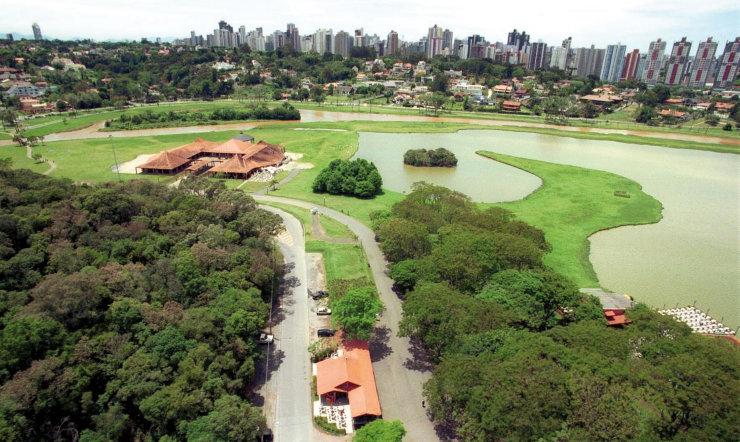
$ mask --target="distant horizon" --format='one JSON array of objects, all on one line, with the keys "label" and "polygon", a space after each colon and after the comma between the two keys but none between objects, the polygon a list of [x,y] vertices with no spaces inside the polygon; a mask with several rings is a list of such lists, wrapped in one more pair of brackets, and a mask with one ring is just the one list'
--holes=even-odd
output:
[{"label": "distant horizon", "polygon": [[403,41],[418,41],[435,24],[451,30],[457,40],[478,33],[490,42],[505,41],[507,34],[514,29],[530,34],[531,42],[542,41],[551,46],[558,45],[568,37],[572,37],[572,47],[605,47],[609,44],[621,43],[631,49],[647,50],[650,42],[660,38],[667,42],[667,52],[673,43],[685,36],[692,44],[692,53],[700,41],[712,36],[720,47],[740,34],[740,7],[736,1],[720,0],[702,5],[701,11],[695,8],[696,3],[685,0],[625,0],[607,10],[586,0],[576,0],[560,5],[538,0],[528,3],[526,11],[514,10],[502,14],[502,7],[482,0],[472,0],[459,7],[436,1],[408,0],[404,1],[378,0],[371,5],[337,0],[307,0],[285,7],[272,4],[245,5],[235,0],[224,0],[216,6],[193,0],[181,0],[174,9],[170,2],[135,0],[122,4],[93,3],[86,0],[67,0],[63,2],[44,0],[28,0],[23,10],[7,10],[0,18],[0,33],[32,38],[31,25],[37,21],[45,39],[75,40],[88,39],[100,42],[135,41],[160,38],[164,41],[187,37],[191,31],[204,36],[217,28],[219,20],[224,20],[236,29],[243,24],[249,31],[261,26],[266,35],[278,30],[285,31],[287,23],[295,23],[301,35],[311,34],[321,28],[351,32],[362,27],[367,35],[377,34],[382,41],[391,30],[396,30]]}]

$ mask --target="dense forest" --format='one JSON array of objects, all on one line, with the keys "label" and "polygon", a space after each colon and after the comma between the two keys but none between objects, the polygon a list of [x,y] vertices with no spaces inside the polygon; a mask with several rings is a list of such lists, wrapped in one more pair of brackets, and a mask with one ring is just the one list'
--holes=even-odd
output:
[{"label": "dense forest", "polygon": [[375,165],[365,159],[345,160],[336,159],[331,161],[328,166],[322,169],[312,184],[314,193],[326,193],[340,195],[356,196],[362,198],[370,198],[382,192],[382,179]]},{"label": "dense forest", "polygon": [[266,323],[271,290],[280,270],[269,237],[281,229],[280,218],[257,208],[253,199],[241,192],[227,190],[219,183],[189,178],[177,189],[147,181],[83,186],[21,170],[11,170],[6,160],[0,168],[0,437],[5,441],[57,440],[105,441],[116,440],[206,440],[213,441],[254,440],[266,425],[261,410],[247,400],[259,353],[255,338]]},{"label": "dense forest", "polygon": [[438,148],[436,149],[411,149],[405,152],[403,160],[404,164],[420,167],[457,167],[457,159],[452,152],[444,148]]},{"label": "dense forest", "polygon": [[392,263],[391,274],[404,300],[400,333],[420,340],[435,367],[430,381],[425,384],[425,397],[432,417],[462,440],[477,441],[506,440],[736,440],[740,415],[739,353],[729,342],[693,334],[688,327],[639,304],[627,313],[634,322],[623,329],[607,327],[597,299],[580,293],[572,283],[543,265],[541,257],[549,248],[541,231],[518,221],[501,208],[478,209],[466,196],[447,189],[422,183],[389,211],[372,214],[383,252]]}]

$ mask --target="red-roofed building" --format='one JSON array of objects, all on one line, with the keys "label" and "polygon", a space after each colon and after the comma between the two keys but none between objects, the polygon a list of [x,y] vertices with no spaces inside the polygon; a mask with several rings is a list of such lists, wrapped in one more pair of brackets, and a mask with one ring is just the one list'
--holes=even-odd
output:
[{"label": "red-roofed building", "polygon": [[329,403],[335,402],[338,398],[343,396],[348,399],[351,415],[356,425],[382,416],[379,398],[377,392],[374,374],[367,341],[345,341],[342,355],[336,358],[325,359],[317,363],[317,393]]},{"label": "red-roofed building", "polygon": [[609,326],[623,326],[632,322],[625,314],[625,310],[621,309],[604,309],[603,312]]}]

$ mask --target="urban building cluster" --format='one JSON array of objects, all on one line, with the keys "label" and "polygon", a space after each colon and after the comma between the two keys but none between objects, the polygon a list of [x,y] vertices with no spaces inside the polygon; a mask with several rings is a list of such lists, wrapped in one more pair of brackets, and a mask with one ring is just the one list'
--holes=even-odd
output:
[{"label": "urban building cluster", "polygon": [[435,25],[429,28],[427,34],[417,41],[400,40],[398,32],[391,30],[384,39],[376,35],[366,35],[362,27],[351,33],[342,30],[335,34],[332,29],[319,29],[312,33],[300,34],[295,24],[289,23],[284,31],[277,30],[266,35],[261,27],[247,32],[245,25],[236,30],[224,20],[213,33],[204,37],[192,31],[189,38],[177,39],[173,42],[175,46],[206,47],[237,47],[245,45],[256,51],[291,50],[298,52],[332,53],[347,57],[351,55],[353,48],[370,48],[379,56],[409,55],[416,54],[432,58],[437,55],[454,56],[464,59],[490,59],[498,63],[526,66],[527,70],[558,69],[582,77],[594,76],[605,82],[617,82],[621,80],[635,80],[645,82],[649,87],[661,83],[671,86],[685,86],[699,89],[711,84],[716,88],[730,88],[737,75],[740,64],[740,37],[726,43],[722,49],[712,37],[698,43],[692,55],[692,43],[685,38],[675,42],[667,53],[667,42],[659,38],[650,43],[646,51],[638,49],[627,50],[627,46],[621,43],[609,44],[606,48],[588,47],[575,47],[571,37],[564,39],[560,45],[550,45],[541,41],[531,41],[531,36],[524,31],[512,30],[504,41],[489,42],[483,36],[475,34],[462,39],[456,38],[451,30]]}]

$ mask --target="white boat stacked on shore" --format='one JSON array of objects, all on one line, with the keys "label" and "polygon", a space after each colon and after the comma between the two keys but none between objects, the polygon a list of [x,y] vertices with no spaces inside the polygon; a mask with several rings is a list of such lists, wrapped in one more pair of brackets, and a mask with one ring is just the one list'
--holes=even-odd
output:
[{"label": "white boat stacked on shore", "polygon": [[703,334],[718,335],[723,335],[728,336],[735,335],[735,331],[724,325],[699,309],[692,306],[687,307],[659,310],[660,314],[671,316],[679,321],[687,324],[694,332]]}]

